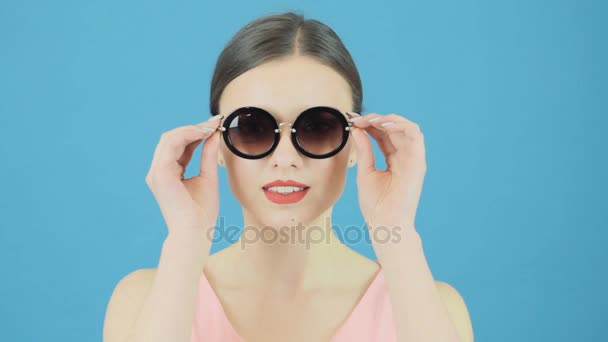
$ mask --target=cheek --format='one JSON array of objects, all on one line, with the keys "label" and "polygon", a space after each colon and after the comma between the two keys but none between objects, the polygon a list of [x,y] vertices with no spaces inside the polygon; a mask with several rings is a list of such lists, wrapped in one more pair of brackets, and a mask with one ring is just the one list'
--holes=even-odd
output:
[{"label": "cheek", "polygon": [[260,174],[255,162],[243,159],[233,155],[231,156],[227,156],[226,161],[226,170],[229,183],[234,196],[241,202],[246,201],[248,197],[252,195],[252,192],[258,190],[258,183],[261,183]]},{"label": "cheek", "polygon": [[331,162],[318,165],[316,169],[320,179],[318,179],[319,183],[322,183],[324,188],[329,189],[336,191],[341,191],[344,187],[346,179],[347,173],[347,165],[345,160],[342,160],[345,158],[340,158]]}]

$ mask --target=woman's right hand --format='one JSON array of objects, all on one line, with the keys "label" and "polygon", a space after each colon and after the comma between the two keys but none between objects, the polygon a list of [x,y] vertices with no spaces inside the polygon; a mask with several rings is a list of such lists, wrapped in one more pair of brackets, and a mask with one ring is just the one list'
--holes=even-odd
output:
[{"label": "woman's right hand", "polygon": [[[179,127],[163,133],[155,150],[151,166],[145,180],[157,200],[170,234],[191,233],[211,234],[206,236],[212,237],[214,233],[206,230],[214,227],[217,219],[219,208],[219,192],[218,188],[217,155],[221,131],[215,129],[219,127],[221,115],[215,115],[210,120],[198,124]],[[185,170],[192,157],[194,150],[205,139],[201,153],[200,174],[188,179],[184,179]]]}]

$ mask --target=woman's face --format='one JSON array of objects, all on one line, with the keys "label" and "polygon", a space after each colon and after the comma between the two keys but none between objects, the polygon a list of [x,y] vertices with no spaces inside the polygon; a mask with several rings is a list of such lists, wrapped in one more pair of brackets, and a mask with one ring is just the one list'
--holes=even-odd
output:
[{"label": "woman's face", "polygon": [[[326,159],[315,159],[309,158],[298,152],[292,143],[288,126],[283,125],[279,144],[271,154],[261,159],[251,160],[238,157],[229,150],[222,138],[218,157],[226,167],[231,189],[243,207],[246,223],[274,227],[308,225],[333,206],[344,190],[349,158],[356,160],[352,137],[349,137],[347,144],[338,154]],[[238,108],[246,106],[259,107],[269,112],[280,122],[292,123],[301,112],[313,106],[329,106],[337,109],[342,113],[352,110],[352,104],[350,87],[342,76],[330,68],[309,57],[291,56],[284,59],[271,61],[247,71],[228,84],[221,97],[219,105],[220,113],[226,116]],[[288,204],[278,204],[268,199],[262,186],[275,180],[292,180],[309,186],[305,196],[297,202]]]}]

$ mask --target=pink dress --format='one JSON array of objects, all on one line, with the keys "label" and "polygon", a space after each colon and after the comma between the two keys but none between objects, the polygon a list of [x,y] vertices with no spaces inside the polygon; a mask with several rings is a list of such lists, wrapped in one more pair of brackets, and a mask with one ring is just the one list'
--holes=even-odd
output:
[{"label": "pink dress", "polygon": [[[378,341],[387,342],[397,341],[395,331],[390,303],[382,268],[376,276],[364,294],[346,320],[338,329],[331,339],[331,342],[374,342]],[[221,303],[207,280],[205,273],[201,272],[197,304],[190,342],[245,342],[244,338],[237,333],[226,316]]]}]

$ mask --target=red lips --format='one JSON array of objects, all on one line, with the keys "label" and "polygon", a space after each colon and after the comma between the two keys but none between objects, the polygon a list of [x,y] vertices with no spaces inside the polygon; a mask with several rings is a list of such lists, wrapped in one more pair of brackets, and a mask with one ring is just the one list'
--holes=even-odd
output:
[{"label": "red lips", "polygon": [[305,184],[301,183],[291,180],[281,181],[283,180],[275,180],[273,181],[268,183],[263,186],[263,188],[269,188],[275,186],[289,186],[305,188],[309,188],[309,186]]}]

